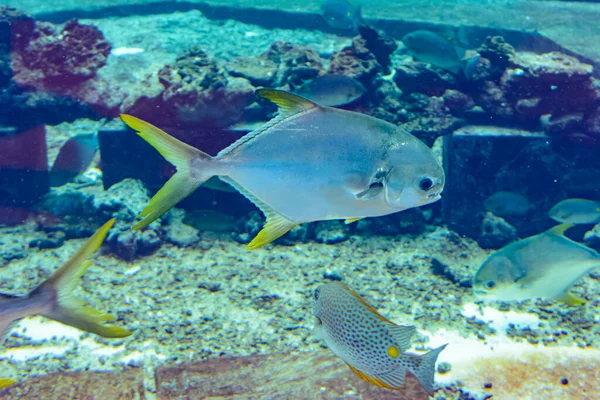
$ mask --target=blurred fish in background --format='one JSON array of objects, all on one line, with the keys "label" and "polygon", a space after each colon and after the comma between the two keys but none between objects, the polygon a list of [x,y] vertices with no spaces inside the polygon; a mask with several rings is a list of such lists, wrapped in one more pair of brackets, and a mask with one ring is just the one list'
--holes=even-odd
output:
[{"label": "blurred fish in background", "polygon": [[540,234],[514,242],[493,253],[482,265],[475,275],[473,281],[473,286],[475,294],[489,300],[518,301],[537,298],[557,300],[572,305],[580,305],[585,301],[569,292],[570,287],[580,278],[589,271],[600,266],[600,255],[595,251],[564,236],[564,232],[573,226],[572,224],[562,224]]},{"label": "blurred fish in background", "polygon": [[491,212],[495,215],[500,217],[515,216],[521,216],[526,214],[533,206],[524,195],[510,191],[500,191],[493,194],[485,200],[484,204],[485,210]]},{"label": "blurred fish in background", "polygon": [[418,30],[405,35],[402,39],[402,41],[412,56],[418,61],[425,62],[448,71],[454,74],[458,74],[461,70],[461,61],[466,53],[465,49],[456,45],[450,40],[442,37],[435,33],[425,30]]},{"label": "blurred fish in background", "polygon": [[561,223],[582,224],[595,224],[600,222],[600,202],[598,201],[583,199],[566,199],[553,206],[549,213],[549,216],[556,221]]},{"label": "blurred fish in background", "polygon": [[357,32],[358,28],[362,21],[361,10],[361,5],[354,5],[346,0],[322,0],[321,13],[326,22],[333,28],[339,29],[350,30]]},{"label": "blurred fish in background", "polygon": [[366,89],[360,82],[353,78],[345,75],[328,74],[316,78],[293,91],[293,93],[319,104],[323,106],[337,107],[346,105],[352,103],[360,98],[366,93]]},{"label": "blurred fish in background", "polygon": [[57,157],[50,171],[50,182],[51,186],[62,186],[70,181],[89,167],[98,151],[98,140],[96,134],[80,134],[68,139],[61,148]]}]

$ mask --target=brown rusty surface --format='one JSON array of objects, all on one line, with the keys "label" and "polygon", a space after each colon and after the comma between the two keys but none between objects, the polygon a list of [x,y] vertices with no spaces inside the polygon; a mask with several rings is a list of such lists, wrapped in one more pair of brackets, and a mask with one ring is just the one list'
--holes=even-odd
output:
[{"label": "brown rusty surface", "polygon": [[342,360],[323,351],[322,353],[308,353],[296,355],[260,355],[236,358],[211,359],[203,362],[159,368],[156,372],[156,387],[159,400],[190,399],[322,399],[405,400],[424,400],[428,397],[414,376],[407,374],[404,390],[392,391],[376,387],[362,380],[351,372]]},{"label": "brown rusty surface", "polygon": [[77,372],[60,374],[60,373],[43,376],[33,376],[26,380],[0,391],[0,400],[124,400],[141,400],[145,399],[142,370],[138,369],[129,369],[124,371],[104,372]]}]

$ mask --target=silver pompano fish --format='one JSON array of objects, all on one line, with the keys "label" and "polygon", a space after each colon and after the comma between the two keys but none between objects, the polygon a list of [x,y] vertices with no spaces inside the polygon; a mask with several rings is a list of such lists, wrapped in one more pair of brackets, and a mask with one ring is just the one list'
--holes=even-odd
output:
[{"label": "silver pompano fish", "polygon": [[474,277],[473,286],[475,294],[491,300],[516,301],[534,298],[554,299],[574,305],[580,304],[584,301],[567,292],[569,288],[580,278],[590,270],[600,266],[600,255],[595,251],[567,238],[562,234],[573,224],[561,224],[545,232],[510,244],[492,254],[482,265]]},{"label": "silver pompano fish", "polygon": [[444,186],[444,171],[428,146],[401,128],[381,120],[359,113],[321,106],[295,95],[277,90],[259,89],[256,94],[274,102],[280,107],[280,114],[261,128],[246,135],[213,157],[179,141],[157,128],[132,116],[122,115],[123,121],[135,130],[177,168],[177,172],[153,198],[140,215],[134,229],[145,227],[213,176],[218,176],[238,190],[260,208],[267,218],[266,224],[248,246],[249,250],[259,248],[284,234],[298,224],[320,220],[343,219],[350,222],[363,218],[385,215],[437,201]]},{"label": "silver pompano fish", "polygon": [[421,356],[404,353],[410,346],[410,340],[415,331],[415,326],[402,326],[396,325],[382,316],[360,296],[346,285],[337,282],[333,282],[319,287],[314,294],[313,312],[318,321],[315,330],[316,335],[323,339],[331,350],[346,362],[353,372],[370,383],[390,389],[402,389],[407,369],[416,376],[428,393],[433,393],[435,363],[439,354],[445,347],[444,345]]}]

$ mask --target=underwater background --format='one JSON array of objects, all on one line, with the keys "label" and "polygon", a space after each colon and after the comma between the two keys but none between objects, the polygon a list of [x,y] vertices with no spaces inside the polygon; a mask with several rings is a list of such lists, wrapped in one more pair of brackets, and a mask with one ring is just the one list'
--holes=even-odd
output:
[{"label": "underwater background", "polygon": [[[0,294],[0,399],[428,399],[600,399],[600,193],[600,4],[595,1],[512,0],[380,1],[311,0],[303,2],[252,0],[156,1],[128,0],[64,1],[12,0],[0,6]],[[245,248],[263,229],[266,207],[213,177],[144,229],[132,230],[150,200],[177,169],[150,144],[120,119],[120,113],[136,117],[213,156],[243,137],[277,115],[277,107],[255,90],[269,87],[294,93],[320,104],[376,117],[423,141],[444,170],[441,197],[373,218],[359,214],[298,224],[286,234],[254,251]],[[403,386],[392,390],[360,379],[315,331],[322,322],[313,308],[317,287],[344,283],[393,324],[416,327],[407,353],[420,355],[446,345],[437,358],[433,394],[408,372]],[[274,184],[274,196],[297,196],[300,209],[318,209],[316,198],[282,180]],[[360,124],[355,113],[331,122],[342,149],[353,145],[344,135]],[[65,280],[52,279],[69,265],[82,265],[64,285],[93,310],[84,309],[58,286]],[[379,196],[391,186],[388,175],[365,185],[366,199]],[[310,160],[311,151],[291,142],[285,157]],[[57,311],[65,300],[81,313],[67,317]],[[107,331],[80,322],[91,320],[117,328]],[[333,174],[339,166],[327,163],[318,173]],[[319,177],[308,173],[301,175],[307,187]],[[81,248],[90,253],[73,263]]]}]

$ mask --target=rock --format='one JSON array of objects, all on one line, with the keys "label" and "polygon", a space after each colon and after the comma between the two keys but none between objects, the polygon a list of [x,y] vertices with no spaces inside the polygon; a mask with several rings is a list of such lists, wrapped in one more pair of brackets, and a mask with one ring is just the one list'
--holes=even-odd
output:
[{"label": "rock", "polygon": [[600,138],[600,105],[595,110],[591,111],[587,116],[585,120],[585,129],[588,134],[595,136]]},{"label": "rock", "polygon": [[585,233],[584,237],[584,241],[585,245],[599,252],[600,252],[600,224],[596,224],[591,230]]},{"label": "rock", "polygon": [[362,40],[364,40],[364,45],[375,57],[377,61],[382,68],[383,73],[386,75],[391,72],[391,56],[398,47],[398,46],[394,39],[386,36],[366,24],[359,25],[359,35]]},{"label": "rock", "polygon": [[492,81],[485,81],[482,85],[480,92],[477,93],[476,103],[482,107],[487,112],[493,116],[499,118],[501,123],[512,119],[515,114],[515,111],[502,89],[497,84]]},{"label": "rock", "polygon": [[[178,56],[173,64],[165,66],[158,72],[158,80],[162,88],[151,81],[146,84],[154,88],[151,95],[129,98],[122,106],[123,112],[134,115],[151,123],[164,128],[171,134],[208,152],[212,148],[219,150],[230,143],[221,133],[210,135],[206,132],[217,131],[231,125],[239,120],[245,108],[252,102],[254,89],[247,79],[230,76],[225,69],[209,57],[207,53],[196,46]],[[207,149],[206,142],[219,141],[221,143],[213,144]],[[179,130],[171,129],[167,127],[177,127]],[[157,79],[150,77],[150,81]]]},{"label": "rock", "polygon": [[436,275],[441,276],[447,279],[451,282],[460,286],[468,288],[472,287],[472,276],[468,269],[464,266],[459,264],[451,263],[453,264],[447,264],[441,261],[437,258],[431,258],[431,271]]},{"label": "rock", "polygon": [[386,74],[390,72],[391,63],[390,58],[397,46],[395,42],[391,39],[380,35],[376,30],[362,25],[359,29],[360,35],[353,39],[352,45],[332,54],[329,70],[330,74],[341,74],[350,76],[358,80],[368,88],[373,87],[372,83],[377,74],[381,72]]},{"label": "rock", "polygon": [[477,242],[481,248],[488,249],[498,249],[517,239],[517,233],[516,229],[502,218],[494,215],[489,212],[487,212],[482,222],[481,234]]},{"label": "rock", "polygon": [[97,75],[98,70],[104,66],[112,46],[95,26],[81,24],[75,20],[68,21],[61,30],[51,23],[36,22],[28,16],[4,6],[0,11],[0,25],[7,26],[1,35],[0,41],[6,44],[5,49],[10,49],[10,60],[0,52],[0,108],[4,110],[0,115],[0,124],[19,127],[25,129],[41,124],[54,125],[79,118],[117,117],[120,102],[125,98],[123,93],[103,78]]},{"label": "rock", "polygon": [[442,96],[444,105],[448,108],[453,115],[461,116],[473,108],[475,104],[471,96],[456,90],[450,89],[447,89]]},{"label": "rock", "polygon": [[282,87],[289,84],[297,86],[302,84],[306,80],[314,78],[325,73],[320,56],[317,52],[304,46],[296,45],[288,42],[280,41],[276,41],[260,58],[265,59],[277,65],[277,71],[271,84],[275,87]]},{"label": "rock", "polygon": [[12,66],[15,82],[20,86],[37,90],[61,90],[70,88],[94,77],[99,69],[104,66],[111,50],[111,46],[99,29],[91,25],[82,25],[76,20],[67,21],[62,30],[58,32],[53,24],[45,22],[36,22],[36,30],[31,32],[27,42],[19,41],[12,46]]},{"label": "rock", "polygon": [[398,66],[394,77],[394,81],[398,87],[405,93],[410,93],[414,92],[423,93],[432,96],[442,96],[446,90],[456,88],[456,80],[454,76],[445,70],[419,62],[412,62],[412,63]]},{"label": "rock", "polygon": [[52,219],[48,225],[41,225],[40,229],[50,232],[60,229],[66,233],[67,238],[78,237],[93,232],[109,219],[115,217],[118,221],[109,232],[106,240],[111,250],[118,256],[126,260],[133,260],[136,256],[149,254],[161,246],[160,222],[154,222],[142,231],[131,231],[136,216],[148,205],[149,198],[146,189],[140,181],[130,179],[126,179],[105,191],[100,184],[81,188],[71,183],[53,189],[37,207],[60,218],[58,223]]},{"label": "rock", "polygon": [[273,83],[276,77],[279,67],[278,63],[264,57],[240,57],[227,64],[227,68],[231,76],[244,78],[250,81],[251,84],[256,87],[274,87]]},{"label": "rock", "polygon": [[504,71],[509,65],[516,53],[513,47],[505,41],[503,37],[499,36],[489,36],[485,41],[477,50],[477,51],[485,61],[483,61],[481,66],[482,70],[489,70],[486,80],[498,80]]},{"label": "rock", "polygon": [[52,232],[48,232],[42,237],[35,239],[30,242],[30,247],[36,247],[40,249],[49,249],[61,247],[64,243],[66,236],[65,232],[61,231],[56,231]]},{"label": "rock", "polygon": [[168,224],[163,229],[166,241],[180,247],[189,247],[199,242],[199,231],[195,228],[184,223],[183,221],[186,215],[185,211],[181,209],[172,209],[169,213],[169,217]]},{"label": "rock", "polygon": [[315,230],[315,239],[318,243],[333,244],[343,242],[349,239],[349,227],[342,221],[334,220],[329,221],[320,221],[316,223]]},{"label": "rock", "polygon": [[150,254],[159,248],[161,244],[161,240],[155,230],[133,231],[128,228],[117,230],[114,227],[109,233],[106,241],[111,252],[120,258],[126,261],[133,261],[136,257]]},{"label": "rock", "polygon": [[245,217],[240,219],[238,222],[234,232],[232,233],[232,237],[236,242],[245,244],[250,242],[258,233],[261,230],[265,220],[260,211],[252,211]]},{"label": "rock", "polygon": [[584,122],[584,117],[583,113],[579,112],[580,113],[574,113],[562,115],[557,117],[551,116],[543,125],[545,133],[552,136],[561,134],[565,133],[568,134],[572,132],[580,132],[583,130]]}]

